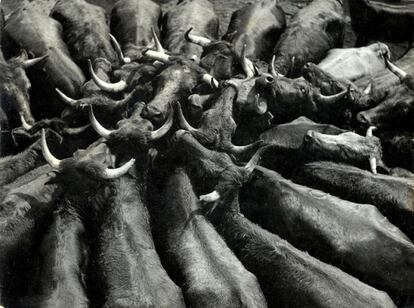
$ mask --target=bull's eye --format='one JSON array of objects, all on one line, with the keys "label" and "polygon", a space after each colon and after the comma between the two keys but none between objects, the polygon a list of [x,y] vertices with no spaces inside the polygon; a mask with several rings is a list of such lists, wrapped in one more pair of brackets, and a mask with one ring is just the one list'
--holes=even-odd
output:
[{"label": "bull's eye", "polygon": [[300,87],[300,91],[304,94],[306,94],[306,89],[304,87]]},{"label": "bull's eye", "polygon": [[266,82],[270,83],[274,81],[274,78],[270,76],[266,76],[266,80],[265,78]]}]

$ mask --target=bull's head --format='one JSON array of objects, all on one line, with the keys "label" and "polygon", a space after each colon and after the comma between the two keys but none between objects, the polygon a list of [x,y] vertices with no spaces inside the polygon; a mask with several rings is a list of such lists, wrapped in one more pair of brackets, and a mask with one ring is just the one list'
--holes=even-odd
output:
[{"label": "bull's head", "polygon": [[257,79],[255,85],[252,95],[259,96],[262,105],[267,103],[268,109],[272,114],[277,115],[283,118],[293,119],[302,116],[312,116],[318,110],[339,106],[337,103],[344,99],[349,94],[349,88],[333,95],[323,95],[318,88],[313,87],[309,82],[302,78],[292,79],[287,78],[275,73],[271,76],[265,75]]},{"label": "bull's head", "polygon": [[105,128],[99,123],[94,114],[91,106],[89,110],[89,117],[92,126],[98,134],[106,140],[106,142],[112,151],[116,154],[126,155],[136,157],[139,155],[142,150],[148,150],[150,143],[161,138],[168,133],[173,123],[173,113],[171,108],[166,122],[157,130],[153,130],[153,126],[150,121],[141,118],[140,115],[144,104],[137,104],[137,107],[133,114],[129,119],[125,119],[118,122],[118,128],[114,130],[110,130]]},{"label": "bull's head", "polygon": [[330,160],[349,163],[352,164],[364,164],[369,162],[373,173],[377,173],[377,161],[382,165],[382,153],[380,140],[372,134],[374,127],[370,127],[367,131],[366,136],[359,135],[352,132],[348,132],[337,135],[329,135],[310,130],[304,137],[304,141],[302,147],[306,154],[308,156],[313,159]]},{"label": "bull's head", "polygon": [[204,68],[212,74],[216,78],[220,80],[228,79],[240,73],[244,73],[248,79],[258,73],[252,62],[246,57],[247,37],[244,40],[244,44],[240,45],[238,49],[229,42],[219,40],[217,41],[211,41],[210,39],[191,34],[192,27],[185,34],[186,40],[195,44],[202,46],[204,49],[201,57],[200,66]]},{"label": "bull's head", "polygon": [[84,157],[74,158],[68,158],[60,160],[53,156],[48,147],[44,130],[42,130],[41,144],[42,146],[42,152],[45,159],[50,166],[57,171],[64,174],[69,175],[71,182],[75,182],[77,181],[82,182],[86,177],[93,180],[108,180],[115,179],[127,173],[134,164],[136,160],[132,159],[120,167],[112,169],[107,167],[104,163],[99,160],[88,155]]},{"label": "bull's head", "polygon": [[[410,116],[414,110],[414,100],[413,91],[405,86],[398,86],[391,90],[382,102],[375,107],[365,111],[359,112],[357,116],[357,121],[366,127],[369,126],[375,126],[379,127],[394,124],[400,125],[405,122],[404,119],[407,119],[407,122],[411,120]],[[396,123],[397,120],[400,123]]]},{"label": "bull's head", "polygon": [[[177,101],[183,100],[192,94],[192,90],[201,82],[209,85],[214,88],[218,86],[218,82],[212,76],[208,74],[196,64],[193,61],[177,59],[176,61],[170,63],[154,80],[154,98],[144,107],[142,114],[143,117],[157,123],[162,123],[166,118],[168,114],[169,104],[173,103]],[[155,60],[166,62],[172,61],[173,57],[154,51],[147,51],[146,55],[153,58]]]},{"label": "bull's head", "polygon": [[24,51],[18,56],[11,59],[7,62],[0,62],[1,71],[0,76],[0,92],[2,96],[2,101],[10,105],[15,110],[17,110],[21,121],[24,128],[29,129],[34,122],[30,107],[30,101],[29,92],[31,84],[28,78],[27,78],[25,70],[30,67],[37,64],[47,57],[47,56],[32,59],[28,59],[28,54]]},{"label": "bull's head", "polygon": [[308,81],[315,87],[319,88],[322,94],[327,95],[332,95],[341,92],[347,88],[347,86],[350,86],[350,95],[346,96],[344,102],[354,106],[354,108],[360,110],[368,107],[373,105],[374,101],[372,97],[372,86],[371,82],[364,90],[361,90],[354,85],[348,82],[341,81],[336,78],[330,74],[324,71],[316,65],[312,63],[307,63],[303,68],[302,73],[304,78]]}]

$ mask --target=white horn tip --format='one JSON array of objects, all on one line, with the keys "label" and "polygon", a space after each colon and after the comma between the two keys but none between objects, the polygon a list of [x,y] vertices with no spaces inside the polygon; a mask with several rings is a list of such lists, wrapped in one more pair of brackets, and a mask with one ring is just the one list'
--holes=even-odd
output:
[{"label": "white horn tip", "polygon": [[208,194],[204,195],[200,195],[199,200],[203,202],[214,202],[220,199],[220,195],[215,189],[214,191]]}]

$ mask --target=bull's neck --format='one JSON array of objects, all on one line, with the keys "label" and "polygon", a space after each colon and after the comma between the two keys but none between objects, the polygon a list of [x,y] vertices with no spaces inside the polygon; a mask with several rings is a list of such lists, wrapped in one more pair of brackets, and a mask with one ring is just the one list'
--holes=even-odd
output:
[{"label": "bull's neck", "polygon": [[218,109],[220,111],[224,114],[228,114],[233,115],[233,104],[236,98],[237,94],[237,89],[236,89],[232,86],[228,86],[228,87],[224,89],[219,97],[215,103],[213,107],[214,108]]}]

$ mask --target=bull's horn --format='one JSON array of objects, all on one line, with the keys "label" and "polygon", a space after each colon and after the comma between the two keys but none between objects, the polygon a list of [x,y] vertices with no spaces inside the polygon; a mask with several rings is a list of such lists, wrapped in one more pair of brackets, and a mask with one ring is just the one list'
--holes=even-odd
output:
[{"label": "bull's horn", "polygon": [[65,134],[70,135],[75,135],[79,134],[83,132],[91,126],[91,124],[88,124],[80,127],[70,128],[65,128],[64,130]]},{"label": "bull's horn", "polygon": [[177,114],[180,128],[184,129],[190,132],[197,132],[198,130],[191,126],[187,121],[184,116],[182,110],[181,105],[178,101],[177,104]]},{"label": "bull's horn", "polygon": [[372,92],[373,87],[371,81],[366,88],[365,88],[363,92],[365,93],[363,94],[370,95]]},{"label": "bull's horn", "polygon": [[229,149],[230,152],[234,154],[241,154],[254,148],[261,145],[263,142],[264,141],[260,140],[258,141],[257,141],[248,145],[241,146],[237,146],[232,144],[230,144]]},{"label": "bull's horn", "polygon": [[373,135],[373,130],[377,129],[376,128],[375,126],[371,126],[367,129],[366,133],[366,137],[372,137]]},{"label": "bull's horn", "polygon": [[390,71],[396,75],[400,80],[404,79],[407,75],[407,73],[403,70],[398,67],[392,63],[385,57],[384,58],[386,65]]},{"label": "bull's horn", "polygon": [[208,194],[202,195],[200,195],[199,200],[205,202],[215,202],[220,199],[220,195],[215,189],[214,191]]},{"label": "bull's horn", "polygon": [[245,166],[249,173],[253,172],[254,169],[258,164],[260,160],[261,156],[266,149],[266,147],[262,147],[253,155],[249,161]]},{"label": "bull's horn", "polygon": [[199,45],[203,47],[207,47],[210,43],[211,45],[211,40],[207,38],[204,37],[191,34],[189,33],[191,32],[193,28],[190,28],[184,35],[186,40],[195,44]]},{"label": "bull's horn", "polygon": [[109,34],[111,40],[113,44],[118,55],[118,56],[124,64],[132,63],[131,62],[131,58],[127,57],[124,57],[124,55],[120,45],[116,38],[111,34]]},{"label": "bull's horn", "polygon": [[201,78],[203,82],[207,83],[208,84],[214,89],[218,89],[219,87],[219,83],[212,75],[208,74],[203,74]]},{"label": "bull's horn", "polygon": [[347,89],[343,90],[343,91],[333,95],[327,96],[324,95],[319,93],[318,96],[319,101],[323,102],[324,103],[330,104],[334,103],[343,98],[347,95],[350,90],[349,86]]},{"label": "bull's horn", "polygon": [[250,78],[254,76],[255,74],[255,68],[253,64],[246,56],[246,50],[247,44],[245,43],[244,42],[241,55],[242,65],[243,70],[247,78]]},{"label": "bull's horn", "polygon": [[47,53],[46,55],[39,57],[31,59],[25,60],[23,63],[23,68],[26,69],[34,65],[35,65],[43,60],[48,57]]},{"label": "bull's horn", "polygon": [[281,74],[278,73],[275,68],[274,64],[276,57],[276,55],[273,55],[271,61],[271,66],[270,64],[271,69],[271,73],[274,79],[277,79],[279,77],[285,77],[285,75]]},{"label": "bull's horn", "polygon": [[28,123],[27,122],[24,116],[25,115],[20,114],[20,118],[22,125],[22,126],[26,131],[30,130],[33,126]]},{"label": "bull's horn", "polygon": [[164,53],[147,49],[147,50],[143,52],[143,56],[144,55],[151,59],[159,61],[164,62],[164,63],[169,61],[170,60],[170,56]]},{"label": "bull's horn", "polygon": [[105,128],[99,123],[94,115],[92,106],[90,106],[89,111],[89,118],[92,126],[97,133],[102,137],[106,139],[108,139],[112,131]]},{"label": "bull's horn", "polygon": [[127,86],[126,82],[122,80],[116,83],[111,83],[101,80],[95,73],[90,60],[88,60],[88,64],[90,73],[94,81],[98,86],[101,89],[108,92],[112,92],[115,93],[123,91],[127,88]]},{"label": "bull's horn", "polygon": [[62,92],[57,88],[55,88],[55,90],[64,102],[68,104],[73,107],[75,107],[79,106],[79,100],[76,100],[69,97]]},{"label": "bull's horn", "polygon": [[164,50],[156,33],[154,27],[151,28],[151,29],[153,37],[154,43],[155,43],[156,51],[161,52],[159,53],[165,54]]},{"label": "bull's horn", "polygon": [[47,145],[45,131],[45,129],[42,129],[41,136],[41,143],[43,156],[49,165],[53,168],[59,170],[61,166],[61,163],[62,161],[54,157],[51,153]]},{"label": "bull's horn", "polygon": [[369,158],[370,167],[373,174],[377,174],[377,162],[375,157],[370,157],[372,158]]},{"label": "bull's horn", "polygon": [[171,106],[170,109],[167,121],[158,129],[154,131],[151,132],[150,140],[156,140],[161,138],[166,134],[167,134],[171,127],[172,127],[173,121],[173,110]]},{"label": "bull's horn", "polygon": [[102,175],[103,178],[106,179],[115,179],[124,175],[125,175],[134,164],[135,163],[135,159],[130,159],[129,161],[120,167],[118,168],[112,169],[106,168]]}]

